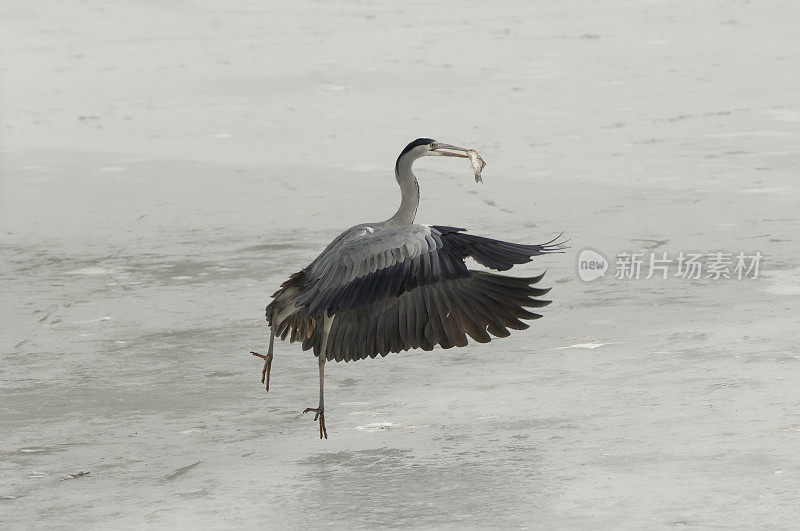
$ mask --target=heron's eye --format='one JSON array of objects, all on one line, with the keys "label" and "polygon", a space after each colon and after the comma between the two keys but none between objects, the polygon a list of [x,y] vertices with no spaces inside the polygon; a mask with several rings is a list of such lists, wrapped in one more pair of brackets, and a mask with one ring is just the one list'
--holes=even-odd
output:
[{"label": "heron's eye", "polygon": [[435,143],[431,143],[430,145],[430,149],[432,150],[436,149],[436,147]]}]

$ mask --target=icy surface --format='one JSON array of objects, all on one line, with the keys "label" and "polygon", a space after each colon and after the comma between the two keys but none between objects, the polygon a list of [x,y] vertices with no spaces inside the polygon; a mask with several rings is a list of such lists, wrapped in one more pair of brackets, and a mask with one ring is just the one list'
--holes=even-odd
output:
[{"label": "icy surface", "polygon": [[[438,2],[114,2],[3,2],[0,6],[0,288],[3,299],[0,346],[0,528],[19,527],[377,527],[791,527],[800,520],[800,350],[799,346],[800,124],[797,4],[789,2],[537,2],[464,4],[459,10]],[[531,329],[488,344],[327,366],[328,441],[321,441],[305,407],[316,405],[317,362],[295,345],[277,344],[270,394],[258,382],[262,364],[247,351],[265,349],[264,305],[282,280],[312,259],[336,233],[351,225],[390,217],[399,199],[391,168],[400,149],[418,135],[477,148],[489,163],[485,184],[478,187],[466,165],[446,158],[424,159],[415,166],[422,188],[421,222],[468,227],[475,233],[536,244],[566,229],[573,249],[518,269],[520,275],[546,271],[554,302]],[[763,252],[759,280],[578,280],[575,261],[584,246],[613,257],[619,251]]]}]

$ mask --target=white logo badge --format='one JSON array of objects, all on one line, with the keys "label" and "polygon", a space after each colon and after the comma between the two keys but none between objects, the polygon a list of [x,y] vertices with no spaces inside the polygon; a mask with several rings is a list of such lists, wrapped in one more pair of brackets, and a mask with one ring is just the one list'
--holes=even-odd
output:
[{"label": "white logo badge", "polygon": [[578,273],[581,280],[588,282],[592,281],[600,277],[604,276],[608,268],[608,261],[601,254],[589,249],[585,249],[580,252],[578,260]]}]

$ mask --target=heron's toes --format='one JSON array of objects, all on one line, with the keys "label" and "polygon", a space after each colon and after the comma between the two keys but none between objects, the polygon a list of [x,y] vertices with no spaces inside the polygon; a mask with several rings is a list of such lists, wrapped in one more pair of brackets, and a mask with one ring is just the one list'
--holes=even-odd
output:
[{"label": "heron's toes", "polygon": [[304,414],[308,412],[315,412],[316,414],[314,420],[317,421],[319,417],[323,412],[323,410],[316,408],[307,408],[303,411],[303,415]]},{"label": "heron's toes", "polygon": [[265,355],[255,352],[251,351],[250,353],[254,356],[261,358],[265,361],[264,366],[262,372],[262,376],[261,383],[265,383],[266,392],[270,391],[269,390],[269,380],[272,358],[273,360],[273,355],[271,352]]},{"label": "heron's toes", "polygon": [[316,412],[314,419],[315,421],[319,421],[319,425],[320,439],[328,438],[324,418],[324,408],[306,408],[302,413],[312,412]]}]

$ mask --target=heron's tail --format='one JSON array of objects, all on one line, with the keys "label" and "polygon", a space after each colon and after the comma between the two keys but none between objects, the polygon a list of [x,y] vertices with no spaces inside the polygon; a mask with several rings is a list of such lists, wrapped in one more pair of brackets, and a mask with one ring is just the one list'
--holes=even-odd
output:
[{"label": "heron's tail", "polygon": [[283,341],[288,335],[291,341],[301,341],[313,333],[314,319],[303,317],[304,312],[298,311],[303,307],[295,305],[294,300],[304,282],[304,273],[301,271],[290,276],[273,295],[273,300],[267,306],[265,311],[266,319],[273,333]]}]

